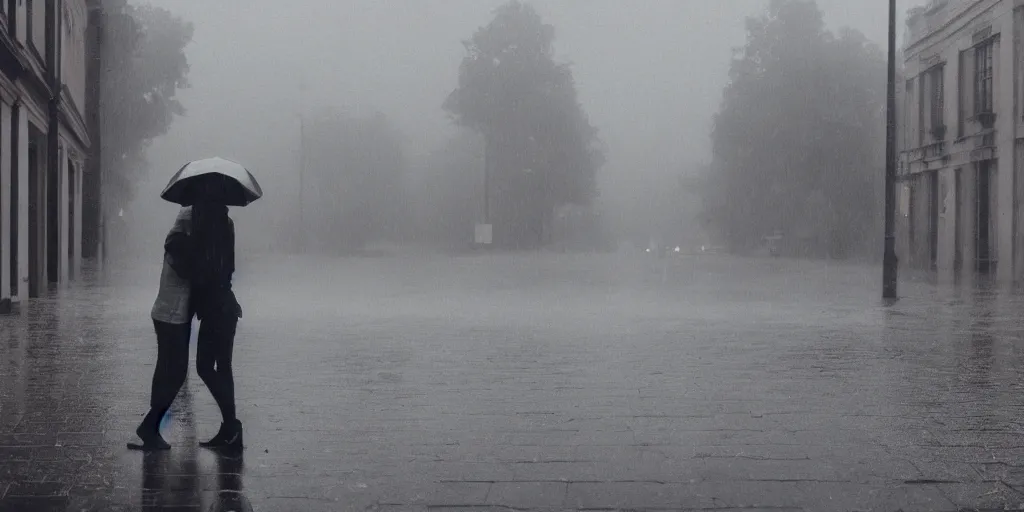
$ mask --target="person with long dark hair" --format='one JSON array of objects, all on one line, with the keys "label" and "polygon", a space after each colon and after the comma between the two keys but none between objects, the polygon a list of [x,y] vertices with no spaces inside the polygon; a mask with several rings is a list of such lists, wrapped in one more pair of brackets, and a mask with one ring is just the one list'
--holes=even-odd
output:
[{"label": "person with long dark hair", "polygon": [[232,361],[234,339],[238,321],[243,314],[232,289],[232,279],[235,268],[235,241],[233,221],[228,215],[228,207],[222,204],[201,201],[192,206],[191,248],[193,252],[190,288],[191,309],[200,321],[197,352],[197,373],[209,389],[220,410],[223,420],[218,433],[210,440],[199,444],[204,447],[239,451],[243,447],[242,426],[236,415]]}]

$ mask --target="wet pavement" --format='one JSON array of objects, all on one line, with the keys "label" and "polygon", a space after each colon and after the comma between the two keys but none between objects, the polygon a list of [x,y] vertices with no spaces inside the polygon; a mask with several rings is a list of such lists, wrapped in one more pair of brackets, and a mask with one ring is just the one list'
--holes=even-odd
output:
[{"label": "wet pavement", "polygon": [[173,450],[148,456],[124,448],[147,403],[156,346],[148,314],[157,280],[157,266],[120,265],[113,274],[27,305],[17,316],[0,317],[0,511],[239,510],[243,497],[258,511],[435,510],[999,510],[1024,507],[1023,297],[997,292],[961,293],[924,284],[904,285],[902,302],[887,308],[878,302],[879,273],[873,268],[817,263],[694,256],[663,262],[624,256],[521,255],[465,257],[390,257],[338,260],[268,257],[244,263],[235,282],[246,314],[239,325],[235,361],[239,409],[248,445],[242,458],[223,458],[195,446],[217,430],[220,414],[193,369],[164,432]]}]

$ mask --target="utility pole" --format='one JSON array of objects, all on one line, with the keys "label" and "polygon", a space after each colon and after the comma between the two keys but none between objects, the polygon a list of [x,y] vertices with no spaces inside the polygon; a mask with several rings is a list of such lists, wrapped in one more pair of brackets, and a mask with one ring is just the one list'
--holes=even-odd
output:
[{"label": "utility pole", "polygon": [[299,120],[300,124],[299,165],[299,189],[298,193],[300,230],[300,247],[306,251],[306,228],[304,216],[304,177],[306,169],[306,160],[307,162],[304,113],[300,113]]},{"label": "utility pole", "polygon": [[299,225],[300,235],[299,245],[304,253],[308,248],[307,243],[307,228],[304,215],[305,205],[304,196],[305,186],[304,182],[307,164],[307,151],[305,121],[306,105],[306,98],[308,94],[307,84],[304,75],[299,79],[299,134],[300,138],[299,145],[299,172],[298,181],[299,189],[298,193],[299,211]]},{"label": "utility pole", "polygon": [[490,178],[493,159],[493,145],[489,135],[488,135],[485,141],[483,192],[483,205],[484,223],[489,225],[491,222],[490,197]]},{"label": "utility pole", "polygon": [[894,300],[898,299],[897,290],[897,278],[898,262],[895,250],[895,222],[896,196],[895,192],[896,178],[896,101],[895,97],[896,45],[896,0],[889,0],[887,107],[885,191],[885,232],[883,262],[883,289],[882,296],[884,300]]}]

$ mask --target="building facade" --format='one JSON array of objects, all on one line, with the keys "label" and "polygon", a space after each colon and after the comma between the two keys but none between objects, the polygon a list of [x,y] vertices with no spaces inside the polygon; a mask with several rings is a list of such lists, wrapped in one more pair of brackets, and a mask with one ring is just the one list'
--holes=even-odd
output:
[{"label": "building facade", "polygon": [[948,281],[988,277],[1007,283],[1024,279],[1024,220],[1020,203],[1024,200],[1024,109],[1024,0],[932,0],[928,5],[910,10],[904,52],[904,81],[901,85],[900,164],[898,250],[901,266],[934,271],[941,280]]},{"label": "building facade", "polygon": [[0,0],[0,309],[10,309],[12,303],[43,294],[48,288],[73,281],[82,272],[83,184],[99,178],[86,176],[85,170],[91,144],[86,114],[89,94],[87,66],[89,48],[91,11],[97,8],[93,1],[82,0]]}]

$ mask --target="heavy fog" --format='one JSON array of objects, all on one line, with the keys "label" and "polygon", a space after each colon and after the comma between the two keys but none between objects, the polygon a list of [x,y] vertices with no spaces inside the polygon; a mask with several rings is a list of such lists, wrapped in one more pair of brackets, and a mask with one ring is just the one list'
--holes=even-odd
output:
[{"label": "heavy fog", "polygon": [[[399,134],[405,184],[417,189],[416,204],[429,203],[439,187],[420,186],[429,176],[430,156],[473,130],[458,127],[441,106],[458,84],[459,66],[466,52],[462,43],[490,21],[502,0],[391,1],[319,0],[284,2],[158,0],[151,2],[194,24],[194,35],[186,50],[189,87],[177,93],[186,110],[148,150],[148,168],[138,169],[135,195],[113,208],[111,248],[158,257],[161,240],[177,207],[156,198],[169,177],[185,161],[215,155],[236,159],[251,168],[267,193],[263,200],[235,213],[242,251],[287,251],[299,249],[294,229],[302,216],[309,225],[318,207],[306,191],[306,211],[300,214],[300,114],[313,115],[333,108],[356,116],[380,113]],[[701,1],[539,0],[529,2],[554,29],[555,59],[570,63],[580,105],[597,132],[605,163],[597,168],[597,192],[592,208],[599,213],[603,238],[642,243],[653,237],[693,246],[715,243],[699,222],[704,208],[699,187],[712,159],[710,135],[714,115],[720,108],[734,49],[745,44],[747,17],[762,14],[768,2],[756,0]],[[819,0],[829,30],[850,26],[884,49],[886,5],[838,0]],[[472,225],[456,227],[472,237]]]},{"label": "heavy fog", "polygon": [[[29,174],[3,209],[4,251],[11,246],[11,295],[0,295],[0,334],[0,510],[780,510],[1022,510],[1021,412],[1024,408],[1023,295],[990,283],[1022,276],[1013,120],[1006,115],[1016,78],[1001,66],[1020,56],[1024,11],[1010,1],[973,3],[947,26],[935,19],[959,3],[935,1],[916,27],[951,26],[940,61],[960,59],[957,80],[939,64],[918,75],[919,44],[895,60],[897,104],[916,111],[893,149],[928,172],[906,171],[881,273],[886,136],[887,109],[887,2],[858,0],[153,0],[104,0],[89,4],[89,28],[103,38],[89,72],[94,109],[91,177],[103,197],[61,193],[78,173]],[[216,156],[240,161],[258,178],[265,195],[246,207],[233,207],[238,266],[226,266],[230,226],[217,204],[259,195],[238,166],[213,160],[241,185],[212,198],[221,177],[179,180],[180,202],[197,202],[190,218],[159,196],[172,175],[186,162]],[[5,57],[0,118],[22,128],[0,130],[1,146],[31,149],[1,185],[40,167],[41,134],[18,142],[35,109],[10,108],[7,76],[34,73]],[[23,5],[41,25],[57,9],[86,1]],[[46,156],[59,149],[68,119],[49,131]],[[945,125],[958,93],[960,128],[955,143]],[[9,56],[19,33],[0,30],[0,53]],[[62,96],[50,104],[53,117],[74,106]],[[899,31],[909,8],[926,0],[899,1]],[[928,103],[900,97],[929,86]],[[104,212],[104,237],[86,213]],[[21,96],[27,105],[47,99],[43,93]]]}]

